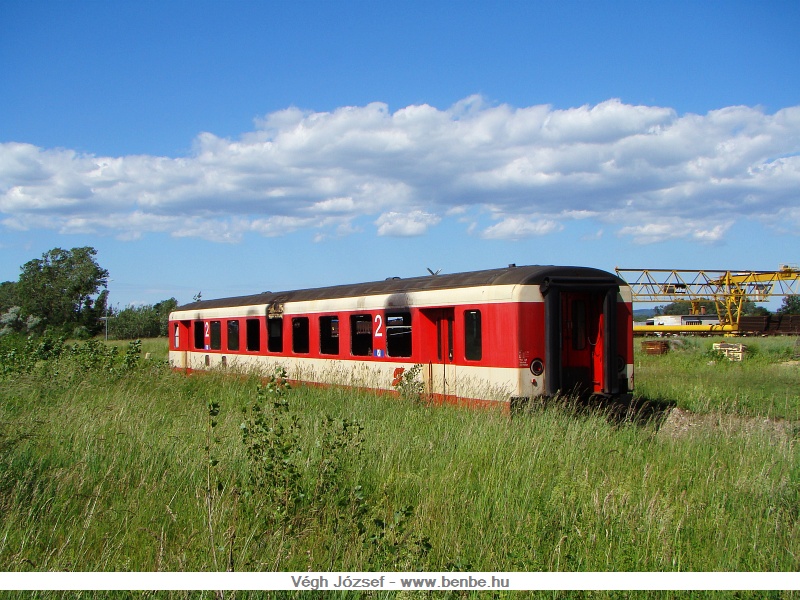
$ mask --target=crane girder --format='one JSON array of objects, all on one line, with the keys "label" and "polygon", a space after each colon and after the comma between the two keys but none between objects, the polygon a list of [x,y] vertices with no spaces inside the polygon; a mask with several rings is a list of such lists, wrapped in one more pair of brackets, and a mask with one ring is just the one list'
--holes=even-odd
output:
[{"label": "crane girder", "polygon": [[617,274],[627,282],[631,289],[633,302],[690,302],[695,315],[700,301],[714,301],[721,326],[736,330],[745,301],[763,302],[774,296],[800,295],[800,268],[790,265],[782,265],[778,271],[666,269],[630,269],[616,268]]},{"label": "crane girder", "polygon": [[744,295],[755,301],[763,301],[772,296],[800,295],[800,270],[792,267],[785,267],[778,271],[685,270],[679,269],[630,269],[616,268],[616,273],[630,285],[635,300],[644,302],[681,301],[725,299],[732,295]]}]

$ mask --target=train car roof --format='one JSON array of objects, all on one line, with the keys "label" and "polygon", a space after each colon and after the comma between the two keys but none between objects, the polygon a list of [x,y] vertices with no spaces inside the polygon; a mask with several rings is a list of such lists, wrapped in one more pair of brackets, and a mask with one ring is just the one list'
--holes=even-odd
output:
[{"label": "train car roof", "polygon": [[586,267],[564,266],[520,266],[510,265],[505,268],[450,274],[444,274],[407,278],[396,277],[372,282],[275,292],[266,292],[258,294],[199,301],[180,306],[175,310],[190,310],[218,308],[328,299],[426,291],[445,289],[502,285],[535,285],[544,283],[546,279],[581,281],[610,285],[626,285],[624,281],[615,275],[602,270]]}]

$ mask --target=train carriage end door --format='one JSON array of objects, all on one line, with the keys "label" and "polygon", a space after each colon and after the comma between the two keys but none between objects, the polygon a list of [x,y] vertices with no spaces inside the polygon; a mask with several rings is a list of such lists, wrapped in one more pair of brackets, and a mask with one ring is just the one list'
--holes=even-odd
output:
[{"label": "train carriage end door", "polygon": [[619,393],[619,382],[616,369],[617,359],[617,305],[619,288],[615,281],[599,282],[587,285],[577,281],[555,281],[547,279],[539,286],[544,297],[545,311],[545,356],[546,394],[551,395],[559,393],[577,393],[583,396]]},{"label": "train carriage end door", "polygon": [[424,337],[425,351],[427,366],[424,377],[428,393],[435,398],[439,396],[443,399],[456,394],[456,372],[454,342],[455,338],[455,308],[449,308],[424,309],[420,312],[427,321],[426,333]]},{"label": "train carriage end door", "polygon": [[561,298],[561,389],[566,392],[575,392],[581,395],[589,395],[602,392],[604,387],[603,375],[604,371],[603,351],[604,347],[603,332],[603,307],[604,295],[593,292],[562,292]]},{"label": "train carriage end door", "polygon": [[191,321],[187,320],[174,322],[173,339],[173,344],[178,354],[178,363],[172,366],[185,370],[189,367],[187,354],[189,349],[189,339],[191,328]]}]

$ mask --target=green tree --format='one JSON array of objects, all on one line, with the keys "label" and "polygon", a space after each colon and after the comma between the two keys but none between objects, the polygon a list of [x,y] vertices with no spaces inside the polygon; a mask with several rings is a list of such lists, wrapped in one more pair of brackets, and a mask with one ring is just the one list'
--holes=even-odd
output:
[{"label": "green tree", "polygon": [[109,333],[112,338],[117,339],[134,339],[156,337],[158,334],[159,325],[158,316],[153,309],[152,305],[145,305],[141,306],[129,306],[115,313],[109,323]]},{"label": "green tree", "polygon": [[89,246],[67,250],[55,248],[43,254],[41,259],[31,260],[21,267],[22,271],[15,290],[24,315],[42,318],[42,325],[60,327],[66,330],[72,327],[83,326],[92,334],[98,332],[102,325],[99,319],[105,311],[105,293],[95,298],[99,290],[107,285],[108,271],[100,267],[95,259],[97,251]]},{"label": "green tree", "polygon": [[154,308],[159,317],[159,331],[158,335],[163,336],[167,336],[168,334],[169,314],[177,308],[178,302],[176,298],[172,297],[155,304]]},{"label": "green tree", "polygon": [[130,306],[116,312],[112,312],[109,324],[109,334],[116,339],[130,339],[149,338],[167,335],[169,313],[175,309],[178,303],[174,297],[152,305]]},{"label": "green tree", "polygon": [[[691,302],[687,301],[677,301],[664,306],[660,306],[661,312],[656,314],[669,315],[687,315],[691,314]],[[713,300],[700,300],[698,306],[700,307],[704,307],[707,314],[716,314],[716,306]]]},{"label": "green tree", "polygon": [[747,301],[743,307],[742,314],[746,316],[767,316],[771,314],[767,308],[758,305],[753,302]]},{"label": "green tree", "polygon": [[777,314],[792,315],[796,315],[800,314],[800,295],[790,295],[784,297],[781,307],[777,310]]},{"label": "green tree", "polygon": [[[656,307],[656,315],[687,315],[691,314],[691,302],[687,301],[677,301],[670,304]],[[762,307],[751,301],[745,301],[742,306],[742,315],[755,316],[765,316],[771,313],[766,308]],[[717,307],[713,300],[700,300],[697,306],[705,308],[705,314],[713,315],[717,315]]]},{"label": "green tree", "polygon": [[20,302],[17,290],[17,282],[6,282],[0,283],[0,313],[3,313],[7,311],[11,308],[20,305]]}]

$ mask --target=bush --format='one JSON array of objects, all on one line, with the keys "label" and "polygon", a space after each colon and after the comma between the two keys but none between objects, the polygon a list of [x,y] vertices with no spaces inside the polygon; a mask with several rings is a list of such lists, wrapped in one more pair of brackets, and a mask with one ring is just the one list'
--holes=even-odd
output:
[{"label": "bush", "polygon": [[114,339],[128,339],[151,338],[167,335],[169,313],[177,306],[177,300],[172,298],[153,305],[129,306],[115,314],[111,313],[108,325],[109,335]]},{"label": "bush", "polygon": [[140,365],[141,341],[137,340],[130,342],[124,354],[120,355],[119,348],[107,345],[95,339],[91,339],[68,346],[65,342],[65,337],[50,330],[41,336],[25,338],[19,335],[9,335],[0,337],[0,379],[13,378],[21,374],[30,373],[37,369],[42,373],[77,372],[101,371],[110,374],[132,371]]},{"label": "bush", "polygon": [[74,328],[72,332],[72,339],[79,340],[83,341],[87,340],[92,336],[86,327],[81,325]]}]

